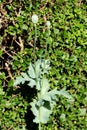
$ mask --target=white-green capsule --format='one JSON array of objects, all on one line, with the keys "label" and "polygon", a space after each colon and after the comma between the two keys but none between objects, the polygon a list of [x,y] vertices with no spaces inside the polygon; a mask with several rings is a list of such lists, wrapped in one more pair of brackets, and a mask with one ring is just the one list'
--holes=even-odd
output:
[{"label": "white-green capsule", "polygon": [[35,13],[33,16],[32,14],[32,21],[35,25],[38,21],[38,17]]},{"label": "white-green capsule", "polygon": [[47,21],[46,24],[47,27],[50,27],[51,25],[50,21]]}]

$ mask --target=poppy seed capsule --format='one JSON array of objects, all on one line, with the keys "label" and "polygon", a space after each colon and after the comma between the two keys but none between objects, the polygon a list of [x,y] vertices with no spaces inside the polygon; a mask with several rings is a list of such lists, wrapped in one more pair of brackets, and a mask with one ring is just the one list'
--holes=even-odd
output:
[{"label": "poppy seed capsule", "polygon": [[47,21],[46,24],[47,27],[50,27],[51,25],[50,21]]},{"label": "poppy seed capsule", "polygon": [[35,25],[38,21],[38,17],[35,13],[33,16],[32,14],[32,21]]}]

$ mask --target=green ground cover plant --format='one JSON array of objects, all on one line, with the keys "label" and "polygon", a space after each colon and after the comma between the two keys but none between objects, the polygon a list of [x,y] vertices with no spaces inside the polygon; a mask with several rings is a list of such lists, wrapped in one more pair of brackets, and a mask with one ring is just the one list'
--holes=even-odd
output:
[{"label": "green ground cover plant", "polygon": [[[29,88],[28,83],[18,85],[14,87],[13,82],[16,77],[21,75],[21,72],[25,73],[28,69],[28,67],[34,60],[34,37],[35,37],[33,24],[31,21],[32,14],[37,14],[39,18],[39,22],[37,24],[37,30],[36,55],[36,59],[44,58],[43,55],[45,53],[46,43],[48,44],[47,51],[48,53],[46,57],[48,59],[50,59],[50,64],[51,68],[46,78],[49,79],[50,86],[50,90],[57,88],[58,92],[65,87],[67,91],[73,96],[75,102],[70,101],[63,97],[58,97],[52,113],[47,124],[45,126],[43,123],[42,128],[45,130],[87,130],[87,10],[87,1],[83,0],[79,1],[79,0],[53,0],[41,1],[37,0],[33,1],[21,0],[17,1],[17,0],[12,1],[0,0],[0,129],[3,130],[19,130],[21,129],[26,130],[38,129],[38,126],[32,122],[34,118],[30,109],[30,103],[37,93],[33,88]],[[47,27],[45,22],[50,20],[51,24],[50,32],[48,33]]]}]

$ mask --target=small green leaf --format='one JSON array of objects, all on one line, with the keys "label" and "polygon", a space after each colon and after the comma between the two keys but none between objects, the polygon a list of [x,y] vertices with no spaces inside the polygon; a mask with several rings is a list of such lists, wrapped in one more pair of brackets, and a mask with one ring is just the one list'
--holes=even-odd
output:
[{"label": "small green leaf", "polygon": [[80,108],[79,111],[80,109],[80,114],[81,116],[85,116],[86,114],[86,108]]},{"label": "small green leaf", "polygon": [[0,50],[0,58],[2,56],[3,52],[4,51]]},{"label": "small green leaf", "polygon": [[60,117],[61,120],[64,121],[66,120],[66,116],[63,112]]},{"label": "small green leaf", "polygon": [[25,24],[23,24],[22,27],[23,30],[27,30],[28,28],[29,27]]},{"label": "small green leaf", "polygon": [[7,7],[9,11],[13,11],[13,10],[12,6],[8,5],[5,6]]},{"label": "small green leaf", "polygon": [[11,80],[8,82],[8,86],[11,87],[13,86],[13,80]]},{"label": "small green leaf", "polygon": [[4,95],[5,93],[1,87],[0,90],[0,95]]}]

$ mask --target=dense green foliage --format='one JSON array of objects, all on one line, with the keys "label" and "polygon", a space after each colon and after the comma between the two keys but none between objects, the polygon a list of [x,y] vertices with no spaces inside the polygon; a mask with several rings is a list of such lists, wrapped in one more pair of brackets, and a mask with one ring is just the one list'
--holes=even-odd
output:
[{"label": "dense green foliage", "polygon": [[[37,125],[32,122],[34,118],[30,110],[30,103],[37,92],[26,85],[28,84],[23,85],[13,86],[13,82],[17,75],[19,75],[23,72],[27,71],[29,65],[31,60],[33,63],[34,57],[33,49],[34,43],[34,28],[31,19],[32,14],[37,14],[39,18],[39,21],[37,25],[37,40],[36,51],[37,49],[36,55],[39,59],[41,54],[43,59],[46,44],[48,42],[48,49],[47,47],[48,52],[46,57],[49,57],[51,62],[51,67],[50,72],[48,76],[50,83],[51,88],[54,89],[55,87],[59,90],[65,87],[74,98],[74,102],[70,101],[62,97],[59,98],[47,125],[43,125],[43,129],[46,130],[87,130],[87,49],[87,11],[86,13],[87,5],[87,1],[77,0],[46,0],[48,1],[40,0],[28,0],[30,1],[25,0],[21,0],[17,1],[17,0],[12,1],[0,0],[0,129],[3,130],[11,129],[12,130],[23,130],[27,129],[29,130],[38,129]],[[51,23],[50,33],[48,37],[48,31],[46,25],[48,19]]]}]

